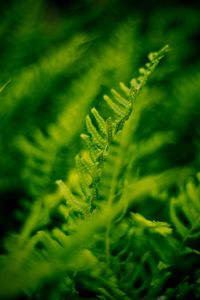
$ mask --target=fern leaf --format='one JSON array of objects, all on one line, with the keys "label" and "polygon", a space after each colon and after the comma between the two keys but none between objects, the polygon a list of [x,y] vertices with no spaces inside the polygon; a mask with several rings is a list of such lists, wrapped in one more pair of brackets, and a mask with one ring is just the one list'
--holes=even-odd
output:
[{"label": "fern leaf", "polygon": [[84,206],[85,208],[85,203],[82,203],[78,201],[77,200],[72,193],[65,183],[61,180],[57,180],[59,181],[56,181],[56,183],[59,187],[60,188],[63,195],[66,199],[68,205],[69,204],[74,211],[79,210],[77,211],[83,212]]},{"label": "fern leaf", "polygon": [[179,249],[182,249],[183,245],[187,244],[188,240],[194,238],[194,239],[198,237],[200,233],[200,217],[199,194],[199,186],[197,187],[191,182],[187,182],[186,189],[182,191],[178,197],[171,199],[170,208],[170,215],[173,225],[174,223],[175,228],[179,235],[181,243]]},{"label": "fern leaf", "polygon": [[138,213],[133,214],[132,212],[131,216],[133,220],[137,226],[140,226],[144,228],[148,228],[153,231],[159,234],[164,235],[164,236],[172,233],[172,228],[171,230],[170,225],[164,222],[157,222],[148,220]]},{"label": "fern leaf", "polygon": [[125,107],[126,109],[130,107],[130,102],[126,99],[123,97],[117,92],[113,89],[111,89],[111,93],[116,101],[121,105]]},{"label": "fern leaf", "polygon": [[101,133],[105,136],[107,132],[106,131],[106,123],[105,121],[99,113],[95,108],[92,108],[91,111],[93,115],[94,116],[100,131],[101,131]]},{"label": "fern leaf", "polygon": [[89,191],[88,176],[87,171],[84,164],[83,164],[81,159],[78,154],[76,157],[76,163],[77,169],[79,174],[80,182],[81,189],[83,193],[86,197],[87,199],[88,197]]},{"label": "fern leaf", "polygon": [[88,150],[90,153],[91,160],[95,163],[100,152],[99,151],[96,146],[92,141],[90,137],[86,134],[81,134],[81,138],[82,138],[86,145]]},{"label": "fern leaf", "polygon": [[107,124],[106,128],[107,126],[106,130],[107,128],[107,141],[109,145],[112,141],[113,137],[113,126],[111,118],[108,118],[106,121],[106,126]]},{"label": "fern leaf", "polygon": [[103,98],[106,102],[108,105],[113,111],[117,116],[122,117],[124,115],[125,111],[125,109],[124,109],[114,102],[109,96],[105,95],[104,94]]},{"label": "fern leaf", "polygon": [[90,134],[95,145],[96,144],[100,149],[104,149],[105,145],[106,144],[104,139],[103,138],[99,133],[93,124],[89,115],[87,115],[86,118],[86,124],[88,133]]},{"label": "fern leaf", "polygon": [[119,87],[120,85],[120,89],[124,92],[125,95],[129,97],[130,95],[130,89],[122,82],[120,82]]}]

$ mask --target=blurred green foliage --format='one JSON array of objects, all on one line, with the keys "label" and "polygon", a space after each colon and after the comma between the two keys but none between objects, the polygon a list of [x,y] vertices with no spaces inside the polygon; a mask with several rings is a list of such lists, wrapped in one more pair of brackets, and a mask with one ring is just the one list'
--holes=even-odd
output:
[{"label": "blurred green foliage", "polygon": [[[1,4],[0,17],[0,175],[0,223],[1,227],[0,288],[0,299],[99,299],[103,300],[114,299],[200,299],[200,260],[199,256],[200,216],[199,156],[200,82],[200,6],[198,1],[192,1],[188,4],[178,0],[165,2],[153,1],[86,0],[80,1],[10,0]],[[144,65],[147,54],[160,48],[169,43],[171,50],[149,78],[142,68],[139,81],[129,80],[137,77],[137,70]],[[142,87],[142,92],[135,96]]]}]

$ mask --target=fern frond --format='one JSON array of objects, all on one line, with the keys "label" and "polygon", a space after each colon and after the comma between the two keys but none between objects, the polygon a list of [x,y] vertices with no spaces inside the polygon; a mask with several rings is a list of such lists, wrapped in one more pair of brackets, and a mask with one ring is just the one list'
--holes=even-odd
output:
[{"label": "fern frond", "polygon": [[[104,135],[105,131],[104,119],[97,117],[97,110],[92,110],[98,120],[96,119],[99,129],[99,131],[96,129],[89,115],[86,118],[86,124],[87,130],[91,138],[91,142],[86,135],[82,136],[87,140],[87,147],[89,148],[89,152],[92,153],[91,160],[96,164],[98,171],[96,169],[95,175],[91,177],[96,178],[91,185],[92,194],[97,194],[97,186],[96,184],[100,179],[103,168],[103,163],[106,159],[106,155],[109,149],[109,147],[114,139],[116,134],[123,128],[125,122],[129,117],[131,113],[133,100],[134,100],[137,93],[144,85],[149,76],[161,59],[168,49],[167,45],[157,53],[154,54],[154,58],[150,57],[151,58],[150,62],[146,65],[146,69],[143,70],[143,76],[139,76],[138,78],[131,81],[131,85],[130,92],[128,97],[124,97],[114,90],[112,88],[111,92],[113,96],[113,99],[106,95],[103,96],[104,99],[114,112],[114,116],[108,120],[106,120],[107,126],[107,140]],[[94,148],[101,150],[98,157],[95,158]],[[121,84],[123,90],[127,92],[128,88]],[[137,82],[137,87],[135,83],[135,82]],[[116,178],[114,175],[114,181]],[[116,173],[119,174],[119,171]],[[92,199],[89,201],[92,202]]]},{"label": "fern frond", "polygon": [[[20,293],[21,287],[26,290],[30,288],[34,290],[42,282],[47,278],[53,278],[55,274],[62,276],[65,271],[70,270],[75,263],[77,267],[82,269],[82,262],[88,264],[82,255],[78,263],[76,264],[77,258],[77,253],[81,253],[79,249],[90,244],[96,232],[107,226],[108,219],[114,220],[120,214],[124,207],[124,203],[120,201],[114,204],[111,208],[105,202],[100,211],[96,211],[86,219],[82,220],[80,219],[76,221],[73,234],[68,236],[59,231],[53,231],[53,238],[45,232],[41,232],[31,238],[33,231],[46,222],[48,222],[49,215],[51,211],[51,207],[60,202],[60,195],[53,195],[54,199],[51,197],[44,199],[43,204],[39,201],[33,210],[31,215],[27,221],[16,245],[18,250],[15,249],[9,254],[5,258],[2,262],[0,273],[1,282],[5,283],[9,279],[18,274],[17,278],[15,278],[15,285],[10,289],[6,283],[1,291],[1,296],[15,295]],[[128,206],[130,207],[135,200],[140,199],[149,194],[153,181],[158,187],[163,185],[165,180],[170,180],[170,186],[176,181],[176,174],[171,173],[165,174],[149,179],[145,178],[137,182],[137,188],[134,188],[133,198],[129,198]],[[64,194],[71,205],[77,209],[77,202],[74,204],[74,198],[64,186]],[[130,246],[132,247],[132,238],[129,243],[125,239],[125,245],[120,254],[121,256],[128,251]],[[130,237],[134,235],[134,227],[128,233],[125,226],[125,234],[129,233]],[[36,246],[42,242],[41,253]],[[97,263],[93,255],[89,261]],[[119,233],[118,227],[114,226],[115,230]],[[31,266],[28,269],[23,267],[26,265]],[[123,247],[123,243],[119,244]],[[116,238],[117,235],[112,236]],[[136,281],[137,275],[134,280]],[[151,223],[146,222],[151,225]]]},{"label": "fern frond", "polygon": [[145,229],[146,228],[153,231],[153,232],[158,233],[165,236],[172,233],[172,229],[169,224],[163,222],[159,222],[153,221],[148,220],[138,213],[132,213],[131,215],[132,219],[137,226]]},{"label": "fern frond", "polygon": [[200,198],[199,186],[195,186],[194,182],[189,181],[186,186],[186,189],[181,192],[177,198],[172,198],[170,204],[170,215],[172,223],[174,224],[175,228],[181,239],[181,244],[180,249],[191,239],[197,239],[200,235],[200,207],[199,196]]}]

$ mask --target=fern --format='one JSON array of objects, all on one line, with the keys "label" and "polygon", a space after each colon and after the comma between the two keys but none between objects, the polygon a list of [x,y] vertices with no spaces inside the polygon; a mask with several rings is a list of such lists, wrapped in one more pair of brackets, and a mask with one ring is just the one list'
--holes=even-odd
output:
[{"label": "fern", "polygon": [[[79,171],[81,187],[82,191],[86,198],[86,202],[91,206],[96,199],[97,191],[97,183],[99,182],[103,167],[104,160],[106,159],[106,155],[111,144],[115,136],[123,127],[125,122],[129,117],[131,113],[133,101],[134,101],[137,94],[146,82],[147,79],[167,50],[167,46],[158,52],[150,55],[150,63],[146,63],[146,69],[141,70],[143,75],[131,81],[131,87],[129,90],[129,96],[122,96],[114,90],[111,90],[113,99],[105,95],[104,99],[113,112],[113,116],[106,120],[94,109],[91,111],[97,124],[97,130],[89,115],[87,115],[86,120],[87,135],[82,135],[83,140],[85,141],[88,148],[89,157],[86,161],[82,156],[81,158],[77,157],[77,166]],[[88,170],[92,181],[88,183],[85,178]],[[121,83],[121,88],[127,92],[128,88]],[[84,164],[87,168],[82,168]],[[117,181],[115,177],[113,181]],[[114,194],[110,197],[113,198]],[[89,171],[93,169],[93,172]]]},{"label": "fern", "polygon": [[[87,148],[76,156],[76,164],[79,177],[79,186],[72,192],[62,180],[57,181],[58,190],[51,195],[38,199],[32,207],[32,211],[19,236],[14,237],[7,241],[7,249],[11,252],[1,259],[1,281],[3,282],[2,297],[15,295],[19,293],[22,285],[24,291],[28,294],[33,294],[40,284],[49,278],[55,278],[59,274],[59,282],[65,282],[65,290],[70,289],[72,280],[81,281],[84,286],[92,290],[102,298],[115,299],[130,299],[135,298],[154,299],[160,292],[173,273],[172,266],[174,257],[192,253],[198,254],[198,250],[189,247],[179,254],[180,250],[190,237],[197,238],[199,234],[197,226],[199,222],[195,221],[198,205],[198,195],[194,185],[189,183],[187,187],[188,197],[192,197],[192,202],[187,202],[185,197],[179,196],[178,200],[171,199],[170,218],[182,240],[178,242],[175,237],[169,223],[149,220],[139,213],[131,213],[131,217],[123,218],[129,211],[132,205],[148,195],[158,198],[163,188],[167,189],[177,182],[177,176],[179,176],[179,184],[193,172],[192,168],[184,169],[173,169],[154,176],[138,179],[130,173],[135,162],[122,159],[139,120],[133,127],[134,117],[130,117],[133,101],[152,71],[164,55],[166,47],[151,58],[151,63],[147,65],[147,71],[142,71],[143,77],[133,81],[130,89],[121,84],[122,90],[131,94],[128,98],[112,90],[112,97],[107,102],[112,109],[111,116],[107,119],[103,118],[96,108],[92,108],[91,115],[86,115],[86,124],[87,134],[81,134]],[[158,143],[155,136],[146,143],[140,145],[140,155],[147,155],[167,142],[173,141],[174,137],[171,133],[163,135],[163,139],[158,132]],[[55,228],[49,233],[43,229],[51,222],[51,216],[53,212],[64,217],[64,222],[61,229]],[[183,201],[183,212],[191,223],[191,230],[183,224],[176,212],[176,202]],[[10,281],[16,273],[20,275],[10,291],[5,283]],[[184,288],[186,295],[191,288],[186,278],[183,278],[185,284]],[[78,275],[72,279],[71,271],[76,271]],[[129,155],[138,148],[134,145],[130,150]],[[111,186],[104,186],[108,178]],[[166,290],[164,295],[169,296],[171,291]],[[123,177],[118,181],[123,169]],[[12,239],[16,240],[14,249]],[[139,104],[138,108],[142,110],[143,106]],[[101,278],[103,273],[107,280]],[[104,229],[102,233],[97,234],[100,230]],[[154,288],[149,290],[150,285]],[[100,242],[101,247],[97,246]]]},{"label": "fern", "polygon": [[171,219],[174,225],[177,232],[182,240],[180,248],[182,248],[188,241],[188,239],[198,239],[199,233],[199,226],[200,222],[199,217],[199,187],[196,187],[193,182],[188,182],[186,186],[186,192],[183,191],[180,195],[176,198],[171,199],[170,208],[170,213]]},{"label": "fern", "polygon": [[[134,11],[130,2],[123,4],[116,1],[63,3],[60,11],[58,2],[42,0],[36,3],[32,0],[15,2],[11,0],[1,4],[0,33],[1,48],[0,117],[1,122],[0,165],[0,221],[3,238],[0,244],[1,251],[0,266],[0,298],[47,299],[51,300],[66,299],[76,300],[89,299],[117,300],[146,299],[198,299],[200,294],[199,281],[200,272],[199,225],[199,81],[198,35],[199,21],[198,10],[193,7],[187,8],[175,1],[179,13],[169,5],[163,9],[156,5],[134,3]],[[149,54],[149,60],[144,67],[139,69],[139,75],[128,83],[130,77],[149,51],[163,43],[163,37],[173,50],[146,86],[147,81],[157,65],[168,50],[167,46],[157,52]]]},{"label": "fern", "polygon": [[[107,223],[108,215],[111,221],[118,214],[121,209],[121,202],[114,208],[112,213],[111,203],[102,212],[96,216],[96,221],[91,223],[94,217],[92,214],[91,218],[85,224],[77,220],[77,224],[72,225],[77,232],[69,238],[69,243],[67,242],[68,238],[58,231],[54,231],[53,235],[57,242],[53,241],[47,234],[42,232],[30,238],[31,233],[42,225],[43,226],[49,222],[51,201],[49,202],[48,198],[43,200],[42,215],[40,214],[41,208],[40,200],[38,203],[37,201],[32,213],[32,217],[30,216],[18,240],[18,244],[15,255],[18,255],[19,264],[15,265],[19,273],[22,273],[22,278],[24,278],[23,266],[26,261],[26,256],[28,260],[28,264],[38,265],[38,259],[44,262],[44,271],[38,278],[39,282],[43,276],[46,277],[47,269],[49,274],[54,274],[54,268],[52,255],[55,251],[62,262],[63,260],[63,255],[69,260],[74,251],[80,244],[87,243],[93,233],[100,227]],[[93,184],[99,181],[103,164],[104,157],[110,142],[120,129],[119,122],[121,127],[130,113],[130,108],[128,105],[127,110],[123,115],[122,113],[120,119],[115,119],[111,121],[107,121],[107,127],[103,119],[97,111],[93,109],[92,111],[98,125],[98,130],[95,128],[89,116],[86,117],[86,122],[88,133],[89,135],[86,137],[90,140],[91,146],[88,151],[96,150],[93,165],[91,166],[81,157],[76,157],[77,167],[79,172],[82,191],[86,197],[86,203],[88,203],[89,210],[91,210],[91,193],[94,197],[94,189]],[[66,186],[62,182],[58,182],[61,192],[67,199],[67,205],[69,205],[71,213],[78,210],[79,212],[83,213],[84,205],[77,201]],[[139,79],[141,87],[142,87],[150,73],[158,63],[166,50],[163,49],[154,58],[150,65],[148,65],[148,71],[144,77]],[[44,249],[40,253],[38,258],[37,251],[37,247],[34,247],[41,241],[44,245]],[[26,244],[29,239],[26,249],[23,255],[17,254],[21,247]],[[92,188],[91,190],[85,177],[89,175],[92,180],[91,184]],[[55,207],[57,202],[59,205],[60,199],[59,193],[55,198],[53,205]],[[27,289],[29,284],[29,274],[25,283],[24,284],[24,289]],[[55,267],[62,271],[62,266],[55,262]],[[37,282],[36,277],[33,277],[33,287]],[[8,255],[7,261],[12,260],[12,251],[9,257]],[[60,248],[59,244],[64,245],[64,252]],[[110,130],[109,126],[111,126],[113,132],[110,136]],[[133,85],[130,91],[135,90],[135,85]],[[106,136],[100,135],[99,131],[104,134],[106,131]],[[14,291],[15,292],[19,289],[18,285]],[[47,258],[45,253],[42,253],[47,250]],[[68,267],[65,263],[65,270]],[[76,229],[82,227],[80,231]],[[8,270],[8,276],[14,276],[10,275]],[[43,254],[45,259],[44,261],[43,260]],[[28,251],[33,251],[33,255],[32,253]],[[19,283],[20,285],[21,279],[20,278]],[[91,156],[90,159],[92,164]],[[20,270],[22,265],[22,270]]]}]

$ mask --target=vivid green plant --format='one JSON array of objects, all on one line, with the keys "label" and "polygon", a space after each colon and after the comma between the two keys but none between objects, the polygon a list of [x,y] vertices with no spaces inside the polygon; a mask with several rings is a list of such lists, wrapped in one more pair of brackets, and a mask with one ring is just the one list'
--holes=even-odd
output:
[{"label": "vivid green plant", "polygon": [[[182,46],[195,31],[199,22],[195,10],[181,11],[179,16],[187,30],[178,27],[174,33],[169,25],[177,17],[172,13],[164,13],[160,8],[149,17],[149,44],[146,33],[140,34],[144,25],[137,16],[129,15],[127,19],[112,23],[107,35],[101,36],[101,30],[105,31],[106,23],[102,25],[100,21],[107,8],[106,3],[95,15],[93,6],[81,19],[79,15],[58,18],[55,27],[43,19],[46,1],[29,1],[25,3],[21,0],[7,13],[3,14],[0,23],[0,39],[6,51],[1,50],[2,63],[0,97],[1,142],[0,171],[1,221],[3,237],[1,242],[0,273],[0,299],[100,299],[104,300],[159,299],[198,299],[200,295],[200,261],[199,257],[200,215],[199,131],[199,62],[185,70],[185,59],[192,49],[187,45],[184,53],[175,43],[177,35]],[[172,51],[166,46],[148,55],[148,61],[139,71],[139,75],[133,76],[150,47],[154,50],[157,45],[156,36],[163,45],[163,32],[168,32],[166,39],[172,46]],[[93,31],[80,29],[98,19]],[[181,18],[185,13],[192,20],[189,28]],[[7,34],[13,25],[15,29],[9,40]]]}]

